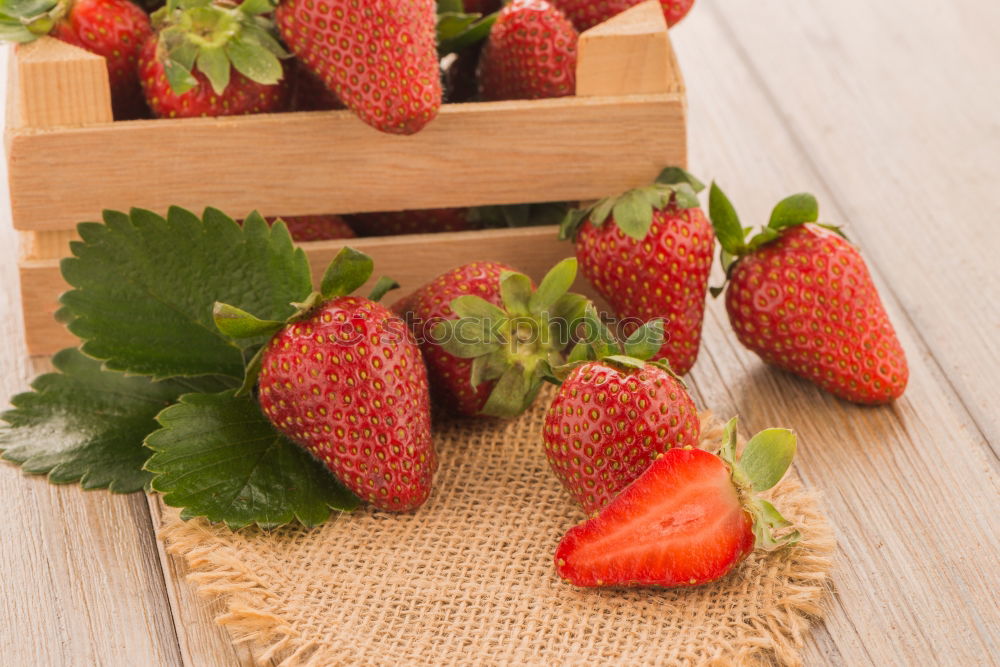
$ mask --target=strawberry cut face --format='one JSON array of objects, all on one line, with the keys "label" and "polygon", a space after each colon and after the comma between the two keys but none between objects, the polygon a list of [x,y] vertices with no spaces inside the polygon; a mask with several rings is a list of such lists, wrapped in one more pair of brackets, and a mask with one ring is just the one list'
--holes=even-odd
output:
[{"label": "strawberry cut face", "polygon": [[727,465],[715,455],[696,449],[671,449],[656,460],[644,474],[622,492],[595,517],[570,529],[557,548],[555,558],[558,574],[576,586],[693,586],[716,580],[728,573],[753,550],[755,541],[751,516],[744,507]]}]

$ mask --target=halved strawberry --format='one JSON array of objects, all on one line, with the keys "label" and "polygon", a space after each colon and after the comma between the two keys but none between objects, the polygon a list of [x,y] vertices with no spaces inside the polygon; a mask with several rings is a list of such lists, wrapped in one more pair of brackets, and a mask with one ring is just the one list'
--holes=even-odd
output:
[{"label": "halved strawberry", "polygon": [[[796,446],[795,434],[785,429],[768,429],[757,434],[747,444],[742,459],[735,463],[736,418],[729,422],[719,456],[694,448],[677,448],[666,451],[642,475],[593,518],[570,529],[556,550],[555,561],[559,575],[576,586],[692,586],[714,581],[726,575],[757,546],[768,550],[797,541],[800,536],[769,502],[754,495],[775,486],[790,465]],[[776,529],[784,533],[775,538]]]}]

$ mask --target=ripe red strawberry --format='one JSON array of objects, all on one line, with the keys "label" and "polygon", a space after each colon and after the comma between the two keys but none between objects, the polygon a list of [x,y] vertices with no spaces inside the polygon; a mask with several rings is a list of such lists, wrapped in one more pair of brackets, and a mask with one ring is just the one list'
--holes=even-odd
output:
[{"label": "ripe red strawberry", "polygon": [[[354,238],[356,234],[340,215],[312,215],[310,216],[283,216],[279,219],[284,221],[294,241],[301,242],[348,238]],[[278,218],[268,217],[267,222],[272,224]]]},{"label": "ripe red strawberry", "polygon": [[410,210],[366,213],[346,216],[344,217],[360,236],[380,236],[458,231],[477,229],[480,225],[470,219],[469,208],[445,208],[439,209]]},{"label": "ripe red strawberry", "polygon": [[[634,333],[624,345],[625,356],[621,357],[616,345],[602,349],[595,360],[577,362],[563,382],[547,413],[543,433],[546,454],[553,471],[577,502],[590,514],[605,506],[619,491],[637,478],[659,454],[673,447],[695,446],[699,443],[700,422],[694,403],[679,379],[660,363],[642,361],[646,356],[658,350],[662,339],[662,321],[655,320]],[[603,327],[593,308],[588,310],[589,327]]]},{"label": "ripe red strawberry", "polygon": [[261,14],[269,10],[267,3],[244,3],[238,6],[214,4],[201,7],[201,0],[182,0],[156,13],[154,21],[157,32],[144,44],[140,57],[140,73],[146,101],[156,116],[165,118],[240,115],[284,110],[289,100],[290,86],[280,59],[287,55],[270,31],[274,26]]},{"label": "ripe red strawberry", "polygon": [[640,477],[627,487],[596,516],[570,529],[556,549],[555,561],[558,574],[576,586],[696,586],[724,577],[756,547],[770,550],[799,540],[797,530],[776,538],[773,531],[791,527],[769,502],[753,495],[773,487],[784,474],[795,452],[795,435],[784,429],[770,429],[757,434],[747,445],[740,462],[735,464],[735,418],[727,428],[727,444],[719,456],[695,448],[673,448],[660,455]]},{"label": "ripe red strawberry", "polygon": [[720,189],[713,184],[710,202],[712,221],[723,248],[723,266],[729,278],[726,305],[730,322],[740,342],[767,362],[801,376],[837,396],[853,402],[868,404],[887,403],[903,395],[908,379],[907,360],[860,252],[835,228],[814,224],[818,217],[818,206],[813,195],[801,194],[788,197],[776,206],[767,227],[749,241],[732,206]]},{"label": "ripe red strawberry", "polygon": [[576,249],[582,272],[622,320],[643,322],[656,318],[664,319],[665,343],[655,359],[667,359],[675,372],[681,375],[688,373],[697,358],[714,243],[712,227],[700,208],[696,193],[704,187],[694,177],[679,168],[667,168],[653,186],[630,191],[618,197],[604,199],[594,206],[573,212],[564,220],[562,238],[576,237]]},{"label": "ripe red strawberry", "polygon": [[107,63],[114,115],[118,120],[138,118],[147,113],[142,98],[137,70],[138,55],[143,44],[152,32],[148,15],[128,0],[43,0],[35,3],[16,3],[5,2],[2,10],[4,27],[2,40],[26,43],[46,34],[104,57]]},{"label": "ripe red strawberry", "polygon": [[[347,295],[366,281],[372,272],[372,259],[348,247],[340,252],[325,275],[320,293],[314,293],[287,323],[263,322],[240,310],[219,303],[216,307],[216,323],[226,335],[249,337],[277,331],[260,353],[258,391],[261,408],[276,428],[322,461],[353,493],[382,510],[405,511],[416,508],[428,498],[437,462],[431,439],[429,397],[426,372],[418,347],[402,321],[376,301]],[[373,298],[381,296],[388,284],[382,282]]]},{"label": "ripe red strawberry", "polygon": [[500,11],[482,51],[479,66],[480,95],[486,100],[532,99],[574,95],[578,34],[568,19],[556,8],[544,0],[514,0]]},{"label": "ripe red strawberry", "polygon": [[445,273],[395,304],[392,310],[403,315],[416,336],[427,364],[432,387],[446,405],[454,406],[461,414],[514,417],[528,408],[537,394],[549,365],[561,364],[573,322],[581,315],[585,298],[567,292],[576,275],[576,261],[570,258],[553,267],[535,291],[530,278],[496,262],[473,262]]},{"label": "ripe red strawberry", "polygon": [[327,0],[321,3],[310,0],[283,0],[274,13],[282,37],[302,63],[322,79],[328,88],[366,123],[384,132],[406,134],[416,133],[435,117],[441,104],[442,92],[439,74],[435,28],[436,22],[435,3],[428,0]]},{"label": "ripe red strawberry", "polygon": [[[549,0],[555,5],[570,19],[577,30],[581,32],[606,21],[624,11],[645,1],[641,0]],[[695,0],[661,0],[664,16],[668,26],[673,26],[688,14]]]}]

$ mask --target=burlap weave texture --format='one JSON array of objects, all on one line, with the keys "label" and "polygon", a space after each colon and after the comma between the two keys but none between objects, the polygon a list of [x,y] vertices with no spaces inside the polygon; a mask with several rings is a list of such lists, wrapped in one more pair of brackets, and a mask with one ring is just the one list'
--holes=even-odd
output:
[{"label": "burlap weave texture", "polygon": [[[361,509],[315,529],[289,528],[269,533],[249,529],[236,533],[200,520],[184,522],[168,509],[161,534],[170,552],[184,558],[201,593],[224,596],[228,612],[218,618],[236,640],[249,642],[257,659],[291,667],[329,665],[631,665],[797,663],[803,636],[819,613],[827,587],[835,541],[814,497],[794,478],[784,480],[770,496],[804,534],[800,545],[770,554],[755,552],[730,576],[706,587],[678,590],[578,590],[559,580],[551,562],[556,543],[568,528],[584,518],[549,470],[540,439],[545,399],[532,412],[512,423],[460,420],[436,424],[436,442],[442,460],[430,502],[413,514],[397,515]],[[717,420],[704,416],[703,443],[714,450],[721,431]]]}]

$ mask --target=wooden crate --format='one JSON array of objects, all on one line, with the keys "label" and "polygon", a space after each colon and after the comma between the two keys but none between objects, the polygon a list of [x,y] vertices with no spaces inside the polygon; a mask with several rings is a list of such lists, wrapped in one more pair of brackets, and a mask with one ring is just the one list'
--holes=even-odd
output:
[{"label": "wooden crate", "polygon": [[[140,207],[162,212],[176,204],[198,212],[208,204],[239,218],[256,209],[265,215],[296,215],[594,199],[650,182],[664,165],[686,165],[685,91],[658,0],[650,0],[580,35],[576,96],[556,99],[444,105],[438,118],[414,136],[387,135],[366,126],[349,111],[287,113],[237,117],[113,122],[104,59],[48,37],[17,48],[11,62],[6,137],[13,225],[21,234],[20,272],[27,342],[31,354],[50,354],[76,341],[52,316],[61,293],[68,289],[57,268],[79,221],[99,219],[102,210]],[[558,240],[552,226],[349,240],[349,244],[373,255],[378,272],[391,273],[405,289],[414,288],[444,270],[479,258],[509,263],[536,277],[574,250]],[[346,240],[302,244],[318,273]]]}]

